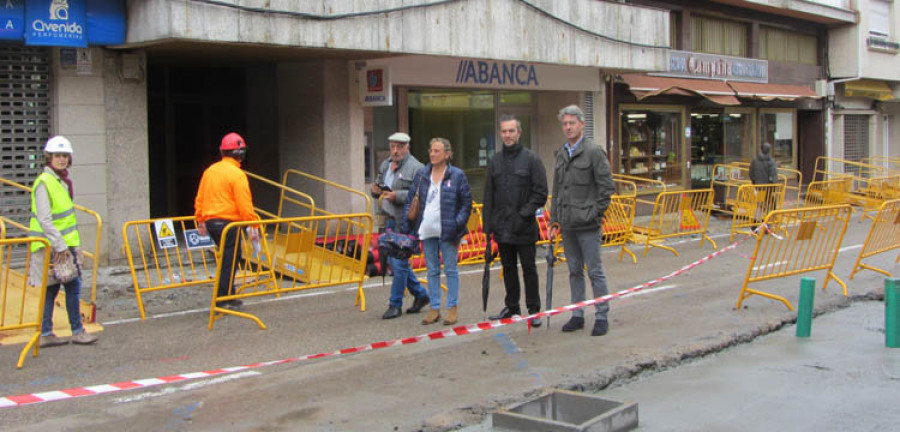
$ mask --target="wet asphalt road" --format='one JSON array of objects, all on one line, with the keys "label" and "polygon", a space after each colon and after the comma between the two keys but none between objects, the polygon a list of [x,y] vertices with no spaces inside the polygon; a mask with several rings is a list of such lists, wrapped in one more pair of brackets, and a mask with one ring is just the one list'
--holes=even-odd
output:
[{"label": "wet asphalt road", "polygon": [[[482,424],[491,411],[555,387],[587,391],[611,390],[633,381],[742,344],[756,345],[756,338],[791,324],[797,316],[779,303],[758,296],[745,301],[746,308],[733,310],[753,246],[747,241],[737,249],[680,276],[632,296],[611,302],[611,334],[601,338],[590,338],[590,330],[565,335],[559,331],[567,316],[552,317],[551,328],[529,329],[522,323],[474,334],[347,355],[262,367],[227,375],[141,389],[0,410],[0,429],[7,430],[447,430]],[[248,302],[246,309],[266,322],[269,330],[261,330],[249,321],[228,316],[207,331],[208,311],[169,301],[161,292],[147,322],[134,321],[137,312],[122,305],[122,313],[100,308],[99,319],[106,326],[98,346],[69,346],[42,350],[38,358],[29,358],[21,371],[14,368],[20,347],[0,346],[0,397],[203,371],[326,352],[443,329],[442,325],[420,326],[421,313],[383,322],[389,289],[377,278],[366,282],[367,312],[354,308],[354,287],[314,291],[292,296]],[[884,278],[865,271],[850,281],[848,276],[870,225],[852,220],[834,271],[849,284],[851,299],[843,297],[836,283],[821,291],[823,272],[809,273],[817,279],[816,312],[825,314],[882,294]],[[645,259],[637,245],[638,263],[616,262],[618,250],[605,250],[603,257],[611,291],[619,291],[669,273],[712,252],[712,248],[693,239],[676,244],[680,257],[656,248]],[[496,264],[492,274],[492,293],[487,315],[481,311],[481,266],[462,267],[460,324],[479,322],[502,308],[503,287]],[[789,277],[757,285],[782,294],[796,304],[800,277]],[[556,268],[554,306],[568,304],[568,274],[564,266]],[[709,230],[721,247],[727,245],[729,221],[713,220]],[[874,257],[871,262],[898,273],[893,254]],[[197,306],[208,302],[208,290],[195,289]],[[546,267],[539,263],[542,296]]]}]

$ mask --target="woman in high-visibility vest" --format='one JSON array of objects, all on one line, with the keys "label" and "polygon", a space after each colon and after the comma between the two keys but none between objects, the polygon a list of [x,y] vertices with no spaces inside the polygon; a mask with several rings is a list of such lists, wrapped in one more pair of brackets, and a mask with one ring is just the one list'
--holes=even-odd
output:
[{"label": "woman in high-visibility vest", "polygon": [[[53,313],[55,300],[61,287],[65,288],[66,308],[72,333],[71,342],[78,344],[91,344],[99,340],[96,335],[86,333],[82,323],[80,312],[80,292],[81,284],[80,271],[81,257],[80,242],[73,201],[73,188],[68,169],[71,165],[73,149],[70,141],[62,136],[55,136],[48,140],[44,149],[45,166],[42,173],[35,180],[32,188],[31,203],[30,236],[45,237],[51,245],[51,259],[54,264],[73,262],[78,266],[78,275],[68,282],[62,283],[56,279],[54,272],[48,273],[40,342],[41,348],[67,344],[68,340],[57,337],[53,332]],[[34,253],[29,276],[30,285],[39,286],[43,280],[44,253]],[[32,246],[32,252],[36,252],[42,248],[42,244],[35,242]]]}]

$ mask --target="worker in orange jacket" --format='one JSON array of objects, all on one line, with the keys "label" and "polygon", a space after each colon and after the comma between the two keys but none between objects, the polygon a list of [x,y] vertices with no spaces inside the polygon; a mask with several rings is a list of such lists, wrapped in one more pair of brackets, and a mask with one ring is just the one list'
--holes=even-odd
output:
[{"label": "worker in orange jacket", "polygon": [[[204,171],[195,200],[195,217],[199,235],[210,235],[217,246],[222,249],[222,256],[218,292],[218,296],[231,295],[235,270],[235,264],[242,259],[239,238],[239,230],[235,229],[229,230],[223,240],[222,236],[225,228],[231,222],[255,220],[260,219],[253,207],[252,198],[247,177],[240,167],[245,157],[247,147],[244,139],[239,134],[231,132],[223,137],[220,147],[221,160],[213,164]],[[232,309],[240,309],[242,302],[236,299],[218,302],[217,306]],[[251,241],[258,241],[258,232],[255,228],[250,230]]]}]

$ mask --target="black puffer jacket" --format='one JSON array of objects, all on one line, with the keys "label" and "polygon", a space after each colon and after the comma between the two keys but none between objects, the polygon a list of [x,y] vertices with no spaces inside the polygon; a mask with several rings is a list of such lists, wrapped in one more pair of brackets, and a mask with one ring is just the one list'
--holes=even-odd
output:
[{"label": "black puffer jacket", "polygon": [[485,232],[492,232],[496,241],[500,243],[517,244],[528,244],[536,242],[539,238],[539,234],[535,214],[546,202],[548,194],[546,174],[543,164],[533,152],[517,144],[508,148],[504,146],[502,151],[493,156],[488,167],[485,187],[483,215],[483,224]]}]

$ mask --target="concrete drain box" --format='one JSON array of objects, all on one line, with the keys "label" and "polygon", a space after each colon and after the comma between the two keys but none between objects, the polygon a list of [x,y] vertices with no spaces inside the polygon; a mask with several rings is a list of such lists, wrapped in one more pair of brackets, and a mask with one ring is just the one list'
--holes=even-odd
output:
[{"label": "concrete drain box", "polygon": [[568,432],[573,431],[608,432],[632,430],[638,426],[638,404],[633,402],[625,403],[601,398],[597,396],[568,391],[557,390],[530,401],[515,405],[505,410],[492,414],[492,424],[495,431],[551,431]]}]

